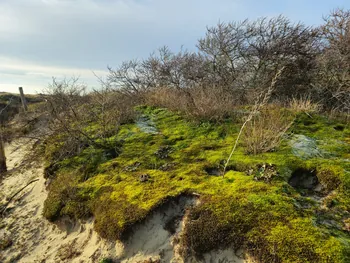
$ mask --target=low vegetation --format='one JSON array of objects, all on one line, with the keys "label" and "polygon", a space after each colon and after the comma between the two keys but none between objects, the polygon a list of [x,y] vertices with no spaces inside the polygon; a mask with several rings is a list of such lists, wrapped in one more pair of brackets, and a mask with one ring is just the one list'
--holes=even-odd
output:
[{"label": "low vegetation", "polygon": [[34,95],[27,95],[26,99],[30,109],[30,114],[24,114],[21,102],[20,95],[15,94],[0,92],[0,138],[4,141],[11,141],[14,137],[19,136],[23,136],[29,132],[34,126],[38,116],[43,114],[42,108],[41,110],[39,105],[42,105],[44,100],[44,96]]},{"label": "low vegetation", "polygon": [[[188,224],[181,241],[186,249],[184,255],[194,252],[199,255],[203,252],[223,246],[231,245],[244,248],[263,262],[331,262],[345,262],[349,259],[350,239],[343,222],[347,217],[347,212],[350,208],[349,198],[350,190],[348,153],[350,146],[346,143],[350,136],[349,126],[340,122],[330,121],[325,117],[313,114],[309,116],[304,113],[296,113],[296,120],[282,139],[281,144],[271,151],[260,154],[246,154],[245,143],[240,144],[230,161],[228,171],[224,178],[207,172],[216,169],[220,170],[231,149],[240,127],[240,123],[228,121],[220,124],[209,122],[195,123],[165,109],[148,107],[138,107],[136,123],[121,125],[117,136],[121,143],[120,154],[116,157],[107,155],[104,151],[98,150],[91,146],[84,149],[77,155],[61,161],[46,201],[44,214],[50,221],[66,214],[77,219],[93,215],[95,219],[95,228],[103,238],[122,239],[127,237],[128,231],[134,224],[141,221],[157,207],[170,198],[185,194],[199,194],[201,203],[190,212]],[[306,134],[316,141],[318,146],[324,153],[324,158],[314,157],[305,161],[294,154],[288,138],[293,134]],[[322,186],[322,192],[303,193],[303,189],[293,188],[288,182],[293,172],[301,168],[316,171],[316,175]],[[318,203],[314,196],[321,196],[322,204]],[[271,167],[269,171],[260,169],[265,165]],[[345,125],[342,131],[335,129],[340,125]],[[275,107],[275,111],[287,111]],[[338,224],[327,224],[334,221]]]},{"label": "low vegetation", "polygon": [[258,116],[255,116],[251,122],[247,123],[247,126],[244,130],[243,134],[243,138],[245,146],[245,150],[247,154],[256,154],[270,151],[274,149],[279,146],[282,139],[288,129],[290,128],[294,121],[295,116],[295,112],[286,109],[282,109],[274,105],[272,105],[260,111]]},{"label": "low vegetation", "polygon": [[[21,108],[21,103],[20,96],[16,94],[7,93],[3,92],[0,92],[0,125],[4,126],[3,125],[14,118],[22,109]],[[28,103],[34,105],[39,103],[43,101],[43,100],[44,99],[39,96],[35,95],[27,95],[26,98]]]}]

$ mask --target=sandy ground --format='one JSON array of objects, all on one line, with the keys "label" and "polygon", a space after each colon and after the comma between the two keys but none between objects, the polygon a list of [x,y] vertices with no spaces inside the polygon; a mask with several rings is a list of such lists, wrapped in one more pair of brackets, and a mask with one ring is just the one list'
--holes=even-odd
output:
[{"label": "sandy ground", "polygon": [[[141,225],[136,226],[128,241],[124,243],[118,242],[109,242],[101,239],[93,229],[93,219],[83,223],[73,222],[66,218],[55,224],[50,223],[42,217],[43,207],[47,194],[43,172],[43,167],[41,163],[33,160],[32,152],[34,140],[22,139],[5,146],[5,150],[7,158],[8,172],[4,179],[0,184],[0,199],[4,202],[5,198],[10,196],[33,179],[39,179],[24,190],[10,203],[9,208],[0,222],[0,240],[11,240],[13,244],[3,251],[0,249],[0,262],[26,262],[30,263],[41,262],[99,262],[104,258],[112,258],[118,262],[124,263],[143,262],[184,262],[180,255],[180,246],[178,241],[181,237],[181,231],[185,227],[186,217],[186,209],[196,203],[195,198],[183,197],[176,201],[172,201],[156,211]],[[232,249],[213,251],[204,255],[201,260],[189,259],[188,262],[229,263],[241,263],[248,262],[236,255]]]},{"label": "sandy ground", "polygon": [[40,180],[32,184],[19,194],[9,206],[10,210],[5,215],[1,222],[0,239],[9,238],[14,244],[4,251],[0,251],[0,262],[99,262],[100,259],[107,255],[114,249],[113,245],[102,240],[98,236],[93,230],[93,222],[87,222],[83,224],[75,223],[71,222],[67,219],[63,219],[57,225],[50,223],[42,217],[43,205],[47,195],[43,173],[43,168],[41,164],[31,160],[30,153],[33,146],[33,141],[26,139],[22,139],[4,147],[7,158],[8,172],[0,186],[0,189],[6,190],[1,192],[1,197],[8,196],[27,184],[30,180],[38,178]]}]

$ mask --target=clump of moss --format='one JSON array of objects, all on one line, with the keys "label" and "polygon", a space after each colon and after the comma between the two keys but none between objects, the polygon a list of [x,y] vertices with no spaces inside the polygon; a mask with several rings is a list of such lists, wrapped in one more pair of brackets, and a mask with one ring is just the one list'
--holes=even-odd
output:
[{"label": "clump of moss", "polygon": [[219,219],[213,212],[209,210],[205,210],[197,207],[191,210],[189,215],[188,222],[186,226],[186,230],[182,237],[182,246],[186,249],[182,252],[185,257],[191,254],[192,250],[199,255],[204,253],[217,248],[219,244],[230,244],[234,241],[239,242],[240,238],[242,241],[242,236],[240,237],[232,235],[232,229],[231,229],[233,225],[229,224],[220,224]]},{"label": "clump of moss", "polygon": [[81,189],[78,185],[78,180],[75,174],[62,171],[50,186],[49,191],[48,197],[44,203],[44,208],[43,215],[52,222],[58,218],[63,215],[67,215],[77,219],[78,218],[83,218],[88,217],[91,213],[89,208],[86,204],[87,198],[80,194]]},{"label": "clump of moss", "polygon": [[331,191],[336,189],[340,186],[342,182],[341,177],[343,174],[343,169],[338,166],[326,165],[322,165],[317,172],[317,176],[320,182],[327,190],[327,191]]},{"label": "clump of moss", "polygon": [[326,235],[316,228],[311,220],[307,218],[297,218],[286,223],[288,224],[279,223],[265,236],[263,241],[266,247],[268,253],[263,253],[260,258],[265,259],[268,254],[273,255],[274,258],[281,262],[289,262],[294,263],[298,262],[302,263],[307,262],[347,262],[349,259],[349,244],[342,244],[341,240],[331,236]]},{"label": "clump of moss", "polygon": [[105,193],[93,202],[93,209],[95,216],[95,230],[103,237],[109,239],[123,239],[123,234],[125,234],[127,229],[131,226],[138,222],[146,216],[147,212],[145,209],[143,209],[136,205],[130,204],[127,202],[126,197],[119,197],[117,201],[111,197],[110,194]]}]

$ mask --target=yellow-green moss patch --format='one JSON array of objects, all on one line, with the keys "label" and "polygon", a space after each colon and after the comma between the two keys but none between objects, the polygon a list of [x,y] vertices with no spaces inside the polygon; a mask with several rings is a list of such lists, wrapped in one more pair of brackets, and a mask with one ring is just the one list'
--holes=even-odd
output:
[{"label": "yellow-green moss patch", "polygon": [[[314,139],[318,147],[329,154],[304,160],[294,155],[289,143],[288,133],[279,147],[268,153],[256,155],[246,155],[243,146],[239,145],[228,166],[229,170],[223,178],[220,174],[210,174],[208,168],[221,171],[230,152],[240,127],[239,123],[229,120],[220,124],[207,122],[201,123],[190,122],[175,113],[159,108],[139,107],[139,112],[151,120],[157,131],[149,133],[142,131],[137,124],[124,124],[110,142],[117,144],[120,151],[115,158],[102,150],[88,147],[78,155],[60,161],[48,198],[45,203],[44,215],[52,221],[63,214],[78,218],[91,215],[95,216],[95,228],[103,237],[113,239],[122,238],[128,229],[142,220],[169,198],[192,193],[200,194],[200,204],[190,211],[181,243],[188,248],[184,253],[194,252],[198,254],[229,244],[249,250],[253,256],[266,262],[349,262],[349,247],[350,237],[346,231],[334,225],[323,223],[319,216],[327,217],[328,222],[343,222],[350,209],[350,163],[346,158],[347,154],[349,131],[348,127],[340,128],[320,115],[311,117],[300,114],[290,132],[306,135]],[[323,192],[317,197],[306,195],[287,183],[294,171],[300,168],[314,170],[319,181],[323,186]],[[264,163],[276,169],[274,176],[265,181],[260,169]],[[51,149],[50,157],[55,152]],[[334,140],[338,143],[335,147]]]}]

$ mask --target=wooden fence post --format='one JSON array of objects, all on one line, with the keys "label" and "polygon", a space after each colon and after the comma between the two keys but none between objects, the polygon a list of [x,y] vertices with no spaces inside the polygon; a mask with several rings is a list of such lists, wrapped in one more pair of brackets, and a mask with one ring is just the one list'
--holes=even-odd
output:
[{"label": "wooden fence post", "polygon": [[23,88],[21,87],[19,87],[19,90],[22,103],[23,108],[26,113],[28,109],[27,105],[27,102],[24,95]]},{"label": "wooden fence post", "polygon": [[6,160],[5,153],[4,144],[1,133],[0,136],[0,180],[2,177],[2,173],[5,173],[7,171]]}]

